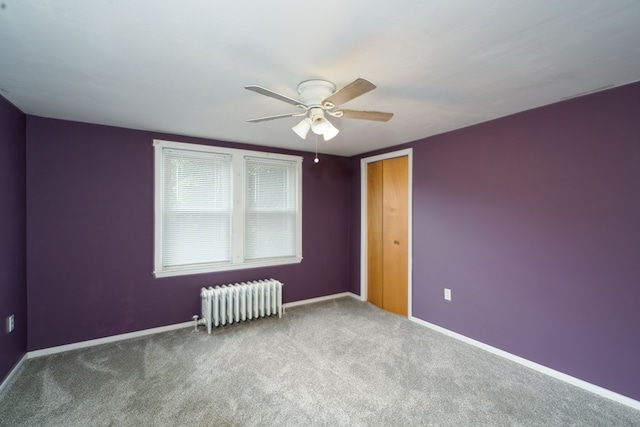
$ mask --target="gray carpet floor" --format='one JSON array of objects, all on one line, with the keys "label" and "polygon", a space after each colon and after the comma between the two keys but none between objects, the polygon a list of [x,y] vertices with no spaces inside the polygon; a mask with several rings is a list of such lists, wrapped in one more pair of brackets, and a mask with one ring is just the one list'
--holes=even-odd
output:
[{"label": "gray carpet floor", "polygon": [[451,338],[360,301],[348,298],[289,308],[283,318],[266,318],[215,329],[211,336],[202,330],[184,329],[29,360],[0,397],[0,426],[432,426],[640,426],[640,412],[570,385]]}]

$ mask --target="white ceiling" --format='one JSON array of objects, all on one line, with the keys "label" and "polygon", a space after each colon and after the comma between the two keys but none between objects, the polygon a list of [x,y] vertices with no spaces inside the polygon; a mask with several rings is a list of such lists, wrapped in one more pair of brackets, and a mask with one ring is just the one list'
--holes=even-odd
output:
[{"label": "white ceiling", "polygon": [[319,141],[319,152],[349,156],[418,139],[602,89],[640,80],[640,0],[385,0],[327,0],[320,2],[285,0],[252,1],[170,0],[0,0],[0,93],[27,114],[307,151],[315,150],[313,133],[304,142],[290,130],[300,118],[288,118],[259,123],[246,123],[246,119],[297,111],[295,106],[242,89],[246,84],[257,84],[297,99],[297,83],[312,78],[330,79],[339,88],[361,76],[373,81],[379,88],[345,104],[345,108],[395,112],[395,116],[387,123],[329,118],[342,132],[331,141]]}]

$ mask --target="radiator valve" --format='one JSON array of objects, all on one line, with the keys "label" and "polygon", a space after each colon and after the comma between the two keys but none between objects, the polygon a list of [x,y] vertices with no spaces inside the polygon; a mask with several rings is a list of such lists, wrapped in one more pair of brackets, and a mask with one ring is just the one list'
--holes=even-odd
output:
[{"label": "radiator valve", "polygon": [[198,323],[199,325],[198,318],[199,317],[198,315],[194,315],[192,318],[192,319],[194,322],[194,331],[198,332]]}]

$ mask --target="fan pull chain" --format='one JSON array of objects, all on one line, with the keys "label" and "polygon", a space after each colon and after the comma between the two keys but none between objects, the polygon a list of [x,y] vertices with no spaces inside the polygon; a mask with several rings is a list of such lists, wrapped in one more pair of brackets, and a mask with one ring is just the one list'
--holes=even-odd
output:
[{"label": "fan pull chain", "polygon": [[314,163],[319,163],[318,155],[317,151],[318,141],[318,136],[316,133],[315,138],[315,156]]}]

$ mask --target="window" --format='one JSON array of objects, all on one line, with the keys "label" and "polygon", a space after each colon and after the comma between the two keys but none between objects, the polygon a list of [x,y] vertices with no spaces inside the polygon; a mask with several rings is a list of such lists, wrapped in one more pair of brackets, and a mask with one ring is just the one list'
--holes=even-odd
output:
[{"label": "window", "polygon": [[155,277],[162,277],[296,263],[302,260],[301,247],[301,157],[155,140]]}]

